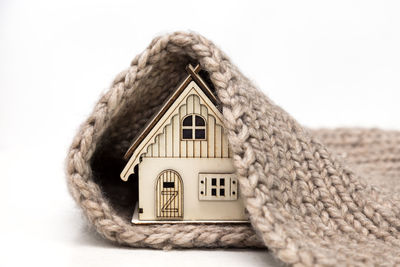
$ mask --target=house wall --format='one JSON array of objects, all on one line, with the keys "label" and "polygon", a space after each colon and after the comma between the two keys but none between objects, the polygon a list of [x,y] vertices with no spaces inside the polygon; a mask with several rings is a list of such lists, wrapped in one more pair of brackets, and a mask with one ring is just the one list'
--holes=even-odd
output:
[{"label": "house wall", "polygon": [[234,169],[231,158],[150,158],[143,158],[143,160],[139,165],[139,208],[143,208],[143,213],[139,214],[139,220],[156,220],[156,181],[160,173],[165,170],[170,169],[177,171],[181,177],[183,182],[183,220],[212,220],[247,221],[243,200],[239,191],[237,200],[227,200],[199,201],[199,173],[233,173]]}]

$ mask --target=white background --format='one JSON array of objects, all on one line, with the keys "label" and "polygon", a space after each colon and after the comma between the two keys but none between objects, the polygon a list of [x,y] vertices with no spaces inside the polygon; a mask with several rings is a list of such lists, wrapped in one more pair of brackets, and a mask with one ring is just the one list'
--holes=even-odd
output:
[{"label": "white background", "polygon": [[73,202],[66,188],[63,169],[67,149],[79,125],[91,111],[100,94],[106,90],[116,74],[127,67],[134,56],[142,51],[156,35],[176,30],[194,30],[214,41],[264,92],[306,126],[319,127],[354,126],[400,129],[399,105],[400,95],[400,7],[397,1],[240,1],[132,1],[10,1],[0,0],[0,244],[0,266],[140,266],[219,266],[227,264],[231,266],[276,266],[271,256],[263,251],[237,250],[193,250],[164,252],[155,250],[116,248],[88,230],[79,210]]}]

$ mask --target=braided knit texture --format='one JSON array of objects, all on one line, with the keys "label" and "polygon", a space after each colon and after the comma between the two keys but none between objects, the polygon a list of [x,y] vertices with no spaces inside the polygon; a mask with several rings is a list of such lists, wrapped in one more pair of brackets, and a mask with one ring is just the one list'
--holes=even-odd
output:
[{"label": "braided knit texture", "polygon": [[[303,127],[254,86],[231,62],[226,55],[207,39],[195,33],[176,32],[155,38],[143,53],[134,58],[129,68],[118,75],[107,92],[101,97],[90,116],[81,126],[68,152],[66,171],[69,190],[90,224],[105,238],[119,244],[135,247],[169,248],[190,247],[266,247],[282,262],[296,266],[335,265],[350,265],[354,266],[377,265],[389,266],[400,265],[400,183],[400,132],[373,129],[310,130]],[[191,224],[131,225],[130,218],[136,196],[134,186],[120,181],[119,174],[124,164],[123,155],[132,140],[186,74],[185,65],[198,63],[208,74],[222,107],[227,136],[234,155],[233,159],[246,207],[250,215],[251,224]]]}]

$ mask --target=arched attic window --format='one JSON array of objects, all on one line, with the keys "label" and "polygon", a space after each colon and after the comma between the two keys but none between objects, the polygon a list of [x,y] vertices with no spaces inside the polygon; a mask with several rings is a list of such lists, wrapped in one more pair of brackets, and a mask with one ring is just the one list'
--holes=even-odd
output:
[{"label": "arched attic window", "polygon": [[181,126],[182,131],[181,132],[182,140],[206,140],[206,125],[205,120],[202,116],[195,114],[190,114],[183,118]]}]

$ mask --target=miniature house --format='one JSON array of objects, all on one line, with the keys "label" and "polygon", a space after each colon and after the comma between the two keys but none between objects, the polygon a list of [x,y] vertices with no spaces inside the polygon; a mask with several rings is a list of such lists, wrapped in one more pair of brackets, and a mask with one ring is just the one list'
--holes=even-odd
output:
[{"label": "miniature house", "polygon": [[121,179],[125,181],[136,171],[138,179],[139,197],[132,221],[134,223],[189,222],[248,222],[240,192],[237,179],[234,174],[232,155],[224,130],[222,115],[217,106],[217,99],[199,74],[200,68],[189,65],[187,69],[189,74],[179,87],[172,94],[162,106],[159,112],[152,117],[141,133],[137,137],[124,156],[128,161],[121,174]]}]

